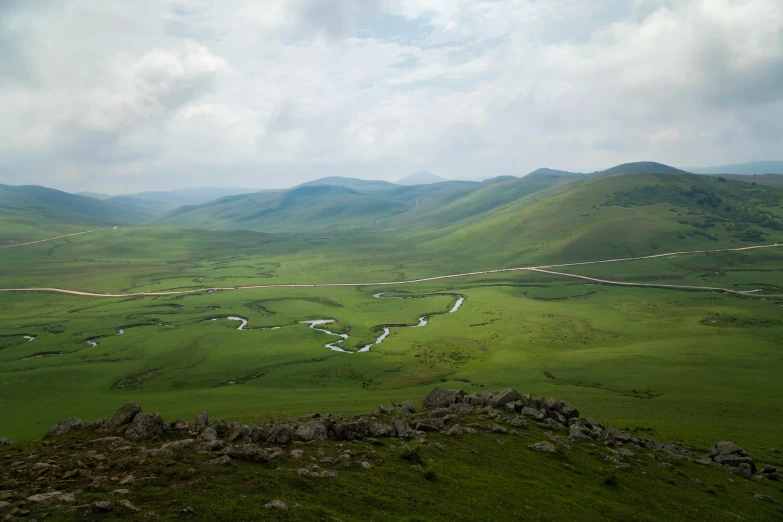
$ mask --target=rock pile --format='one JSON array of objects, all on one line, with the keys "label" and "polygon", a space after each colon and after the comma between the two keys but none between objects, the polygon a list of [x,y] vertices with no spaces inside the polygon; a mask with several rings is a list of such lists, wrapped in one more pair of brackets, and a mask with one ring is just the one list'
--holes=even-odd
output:
[{"label": "rock pile", "polygon": [[[109,419],[91,423],[72,418],[52,426],[47,436],[58,436],[80,430],[90,430],[111,435],[104,440],[129,441],[155,440],[165,436],[179,435],[182,439],[145,451],[149,456],[194,451],[216,455],[210,465],[231,465],[232,460],[267,462],[275,458],[283,447],[293,444],[330,440],[341,441],[361,440],[373,444],[383,437],[424,442],[429,432],[439,432],[449,436],[469,435],[481,430],[499,434],[517,434],[519,429],[528,429],[530,421],[545,429],[550,440],[536,442],[528,446],[532,451],[555,452],[577,441],[589,441],[596,457],[623,467],[626,461],[644,450],[655,453],[664,467],[677,460],[691,460],[704,465],[721,464],[734,473],[747,477],[757,474],[756,464],[748,454],[731,442],[719,441],[706,457],[675,444],[662,443],[602,424],[590,418],[583,418],[574,406],[565,401],[522,394],[511,388],[498,392],[469,393],[460,389],[443,389],[436,387],[424,398],[421,411],[409,400],[350,418],[341,415],[315,414],[279,422],[263,422],[251,425],[219,419],[211,422],[207,413],[199,413],[192,422],[178,421],[167,423],[156,413],[145,413],[137,402],[126,403]],[[775,475],[778,471],[766,468],[758,477]],[[312,476],[322,476],[317,471],[301,470]]]}]

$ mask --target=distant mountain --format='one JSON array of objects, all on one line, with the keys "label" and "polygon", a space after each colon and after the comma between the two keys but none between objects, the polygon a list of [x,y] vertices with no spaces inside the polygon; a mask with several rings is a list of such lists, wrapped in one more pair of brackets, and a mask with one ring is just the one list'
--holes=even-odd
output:
[{"label": "distant mountain", "polygon": [[570,177],[576,176],[580,176],[583,174],[572,172],[559,170],[546,168],[540,168],[530,173],[530,174],[551,175],[556,175]]},{"label": "distant mountain", "polygon": [[685,173],[687,172],[664,164],[654,162],[633,162],[618,165],[608,169],[590,174],[590,176],[596,177],[619,174],[634,174],[640,173],[669,174]]},{"label": "distant mountain", "polygon": [[115,196],[104,200],[107,204],[111,205],[115,208],[129,213],[135,216],[138,222],[143,222],[163,215],[171,211],[181,205],[167,201],[158,201],[141,199],[129,196]]},{"label": "distant mountain", "polygon": [[424,171],[420,172],[416,172],[397,181],[397,184],[406,186],[438,183],[448,180],[429,172]]},{"label": "distant mountain", "polygon": [[689,169],[691,172],[699,174],[727,174],[748,175],[779,174],[783,174],[783,161],[754,161],[754,162],[708,167],[693,168]]},{"label": "distant mountain", "polygon": [[113,196],[111,196],[106,194],[91,192],[78,192],[73,194],[77,195],[92,198],[94,199],[99,200],[104,200],[108,199]]},{"label": "distant mountain", "polygon": [[337,176],[333,176],[319,179],[304,183],[294,188],[313,186],[324,186],[326,185],[347,188],[361,192],[370,192],[382,190],[390,190],[398,187],[398,185],[386,181],[376,180],[366,180],[355,178],[350,178]]},{"label": "distant mountain", "polygon": [[200,187],[196,188],[186,188],[167,191],[151,191],[132,194],[124,194],[123,197],[128,197],[140,200],[163,202],[176,206],[189,205],[196,205],[220,198],[234,195],[254,193],[264,189],[230,187]]}]

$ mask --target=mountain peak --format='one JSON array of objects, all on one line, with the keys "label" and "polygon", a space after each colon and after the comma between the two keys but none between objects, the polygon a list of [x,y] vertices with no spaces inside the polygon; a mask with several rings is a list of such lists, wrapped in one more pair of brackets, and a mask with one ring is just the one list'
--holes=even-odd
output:
[{"label": "mountain peak", "polygon": [[438,183],[440,182],[447,181],[447,179],[426,171],[420,171],[405,177],[397,181],[397,185],[418,185]]}]

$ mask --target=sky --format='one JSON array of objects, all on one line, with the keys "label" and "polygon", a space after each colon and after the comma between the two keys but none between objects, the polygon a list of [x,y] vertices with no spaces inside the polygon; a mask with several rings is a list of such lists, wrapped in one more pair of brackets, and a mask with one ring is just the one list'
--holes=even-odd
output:
[{"label": "sky", "polygon": [[525,174],[539,167],[588,172],[629,161],[656,160],[682,168],[783,158],[783,2],[779,0],[437,0],[133,0],[0,0],[0,184],[40,184],[68,191],[89,190],[113,194],[201,186],[281,188],[329,175],[392,180],[424,169],[447,178],[464,179]]}]

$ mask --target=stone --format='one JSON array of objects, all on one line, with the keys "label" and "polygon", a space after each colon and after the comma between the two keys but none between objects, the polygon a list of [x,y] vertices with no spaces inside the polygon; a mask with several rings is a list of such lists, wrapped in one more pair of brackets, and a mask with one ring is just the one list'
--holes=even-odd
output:
[{"label": "stone", "polygon": [[546,416],[546,414],[538,409],[533,408],[526,405],[520,412],[521,415],[526,416],[532,417],[535,421],[542,421]]},{"label": "stone", "polygon": [[492,433],[499,434],[508,434],[508,430],[504,427],[498,424],[491,424],[489,427]]},{"label": "stone", "polygon": [[750,478],[753,476],[753,472],[749,463],[745,462],[741,462],[733,471],[734,473],[741,476],[745,478]]},{"label": "stone", "polygon": [[11,446],[16,444],[12,441],[8,439],[0,437],[0,446],[5,445]]},{"label": "stone", "polygon": [[120,427],[131,423],[138,414],[142,412],[141,405],[137,402],[128,402],[117,410],[111,418],[104,425],[104,429],[115,430]]},{"label": "stone", "polygon": [[368,462],[365,461],[361,462],[361,467],[365,469],[371,469],[372,467],[372,465]]},{"label": "stone", "polygon": [[397,437],[404,438],[410,438],[414,436],[413,431],[408,424],[403,418],[398,416],[392,420],[392,426],[395,430],[397,434]]},{"label": "stone", "polygon": [[204,441],[209,442],[218,440],[218,435],[215,429],[211,428],[212,427],[207,427],[200,433],[199,438]]},{"label": "stone", "polygon": [[443,432],[445,435],[452,436],[460,436],[464,434],[465,432],[463,428],[458,424],[454,424]]},{"label": "stone", "polygon": [[125,496],[130,494],[131,492],[127,489],[117,489],[110,492],[110,494],[114,495],[118,495]]},{"label": "stone", "polygon": [[190,430],[190,427],[186,421],[182,420],[177,420],[171,423],[170,422],[170,427],[175,431],[185,432]]},{"label": "stone", "polygon": [[173,442],[163,446],[170,451],[177,453],[195,450],[195,439],[184,439],[179,441]]},{"label": "stone", "polygon": [[529,425],[527,421],[524,417],[520,416],[519,416],[512,418],[509,422],[509,424],[517,428],[528,429]]},{"label": "stone", "polygon": [[135,512],[140,511],[140,509],[136,507],[129,500],[125,499],[118,502],[118,506],[119,505],[124,508]]},{"label": "stone", "polygon": [[372,423],[369,428],[369,434],[373,437],[395,437],[397,433],[395,428],[389,424],[379,423]]},{"label": "stone", "polygon": [[85,425],[80,419],[74,417],[54,425],[49,431],[46,436],[48,437],[64,435],[65,434],[84,429]]},{"label": "stone", "polygon": [[412,400],[407,400],[394,406],[396,410],[401,413],[406,413],[415,414],[416,410],[413,404]]},{"label": "stone", "polygon": [[572,405],[565,401],[560,401],[556,406],[556,410],[563,415],[567,419],[575,418],[579,418],[579,411]]},{"label": "stone", "polygon": [[443,419],[439,418],[429,418],[425,419],[420,419],[415,421],[414,425],[414,429],[418,430],[429,431],[438,431],[444,427],[444,423]]},{"label": "stone", "polygon": [[754,498],[760,500],[772,503],[776,503],[777,502],[775,498],[771,496],[767,495],[759,494],[753,494]]},{"label": "stone", "polygon": [[545,441],[541,441],[528,446],[529,449],[539,452],[552,453],[556,452],[556,447],[552,443]]},{"label": "stone", "polygon": [[208,462],[209,465],[224,466],[228,466],[232,465],[232,461],[230,457],[228,455],[224,455],[209,461]]},{"label": "stone", "polygon": [[103,501],[96,501],[91,506],[91,510],[96,513],[106,513],[111,512],[114,508],[115,504],[113,502]]},{"label": "stone", "polygon": [[508,388],[499,394],[492,402],[492,407],[500,407],[505,405],[511,402],[522,401],[522,395],[512,388]]},{"label": "stone", "polygon": [[194,431],[200,432],[206,429],[209,425],[209,417],[207,412],[200,412],[196,417],[191,426]]},{"label": "stone", "polygon": [[271,509],[283,511],[287,511],[289,509],[287,504],[283,502],[280,500],[274,500],[264,505],[263,507],[267,509]]},{"label": "stone", "polygon": [[605,431],[606,436],[614,440],[622,442],[629,442],[633,439],[630,433],[616,429],[617,428],[609,427]]},{"label": "stone", "polygon": [[256,445],[248,443],[242,443],[244,444],[229,445],[224,451],[224,455],[228,456],[233,459],[261,462],[268,462],[269,459],[267,454],[262,449]]},{"label": "stone", "polygon": [[567,429],[564,424],[559,423],[551,418],[547,417],[543,422],[538,423],[538,426],[545,429],[549,429],[561,431],[566,431]]},{"label": "stone", "polygon": [[56,492],[42,493],[30,496],[26,500],[33,503],[49,505],[50,504],[76,504],[76,499],[74,495],[70,493],[54,491]]},{"label": "stone", "polygon": [[572,424],[569,428],[569,438],[573,441],[586,440],[590,440],[594,437],[591,431],[585,427],[578,424]]},{"label": "stone", "polygon": [[306,442],[315,441],[324,441],[328,439],[329,424],[325,419],[321,418],[322,419],[316,419],[299,425],[294,434],[295,439]]},{"label": "stone", "polygon": [[565,426],[568,424],[568,420],[562,414],[555,410],[548,410],[546,414],[548,418],[549,418]]},{"label": "stone", "polygon": [[777,472],[777,468],[775,466],[767,465],[762,469],[761,473],[766,474],[773,474]]},{"label": "stone", "polygon": [[165,434],[164,422],[158,413],[139,413],[134,416],[133,420],[128,426],[124,433],[125,437],[132,440],[150,440]]},{"label": "stone", "polygon": [[439,387],[435,387],[423,400],[423,409],[428,410],[442,408],[448,408],[452,404],[463,401],[461,399],[467,394],[464,390],[452,389],[443,390]]},{"label": "stone", "polygon": [[739,447],[735,443],[728,441],[718,441],[715,445],[710,452],[710,456],[724,455],[728,455],[737,453],[741,451]]},{"label": "stone", "polygon": [[473,413],[474,407],[467,403],[454,403],[448,407],[448,412],[456,414],[460,414],[467,415]]},{"label": "stone", "polygon": [[726,465],[730,467],[739,467],[741,464],[746,463],[751,467],[752,473],[756,473],[756,467],[755,463],[751,458],[747,456],[743,456],[739,454],[731,454],[729,455],[718,455],[714,457],[714,461],[719,464]]},{"label": "stone", "polygon": [[712,466],[712,462],[713,463],[710,459],[696,459],[695,458],[694,463],[705,466]]}]

